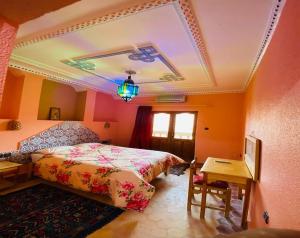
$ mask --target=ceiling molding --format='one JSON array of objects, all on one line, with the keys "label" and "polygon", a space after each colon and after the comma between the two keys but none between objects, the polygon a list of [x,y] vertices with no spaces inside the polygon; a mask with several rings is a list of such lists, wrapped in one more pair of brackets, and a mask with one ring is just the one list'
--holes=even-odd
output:
[{"label": "ceiling molding", "polygon": [[217,85],[215,78],[206,48],[202,35],[200,27],[191,3],[190,0],[177,0],[175,4],[177,5],[177,9],[180,7],[181,11],[181,14],[178,10],[176,11],[180,14],[178,15],[183,15],[187,25],[190,32],[188,32],[192,37],[199,51],[200,58],[201,62],[204,66],[205,67],[202,67],[208,78],[210,79],[214,86],[218,86]]},{"label": "ceiling molding", "polygon": [[70,32],[73,32],[85,29],[94,26],[94,25],[106,23],[115,20],[138,13],[143,11],[148,10],[169,4],[178,0],[151,0],[151,1],[140,3],[123,9],[105,14],[96,18],[89,19],[84,21],[79,21],[75,24],[49,31],[50,32],[39,34],[41,35],[24,37],[24,39],[17,40],[16,43],[15,48],[19,48],[42,41],[61,36],[66,34]]},{"label": "ceiling molding", "polygon": [[114,91],[108,91],[107,89],[103,89],[87,83],[86,82],[82,82],[78,79],[66,76],[59,73],[55,73],[51,71],[48,71],[44,69],[39,69],[41,68],[32,65],[26,64],[23,62],[18,62],[17,60],[11,59],[10,58],[9,67],[17,69],[34,74],[35,75],[41,76],[53,81],[60,82],[67,84],[74,87],[76,90],[76,86],[87,88],[87,87],[96,91],[99,91],[107,93],[114,93]]},{"label": "ceiling molding", "polygon": [[285,5],[286,0],[275,0],[274,4],[273,9],[269,17],[268,23],[262,41],[261,46],[255,59],[249,75],[243,86],[243,91],[245,91],[250,83],[262,59],[271,41],[273,35],[277,27],[280,17],[280,16]]},{"label": "ceiling molding", "polygon": [[[236,90],[217,90],[218,86],[222,89],[221,85],[217,85],[211,63],[197,18],[190,0],[148,0],[150,1],[140,3],[112,12],[107,13],[98,17],[82,21],[78,20],[76,24],[68,25],[62,27],[58,27],[49,31],[40,33],[19,39],[17,41],[15,48],[20,48],[43,41],[61,36],[69,33],[78,31],[119,19],[143,12],[149,10],[166,6],[172,6],[176,11],[191,41],[199,60],[199,65],[205,73],[205,77],[214,85],[212,89],[204,88],[196,92],[190,92],[194,89],[189,89],[177,93],[185,93],[189,95],[223,93],[241,93],[245,91],[257,69],[272,38],[279,20],[280,16],[285,4],[286,0],[274,0],[272,10],[270,14],[267,26],[265,30],[264,36],[261,40],[260,46],[254,59],[250,70],[240,89]],[[113,90],[107,90],[79,80],[73,74],[63,70],[57,70],[49,65],[44,65],[23,57],[23,59],[16,58],[12,60],[11,66],[29,72],[43,76],[53,80],[60,80],[70,84],[75,84],[81,86],[108,93],[114,94]],[[145,94],[145,96],[151,96],[154,94]],[[171,89],[169,93],[173,93]]]},{"label": "ceiling molding", "polygon": [[[167,5],[172,5],[175,9],[181,20],[189,36],[200,61],[201,65],[200,65],[205,73],[206,76],[212,84],[213,86],[217,86],[216,82],[206,48],[202,37],[200,28],[196,17],[191,4],[190,0],[153,0],[146,2],[137,4],[120,10],[105,14],[96,18],[90,19],[71,25],[64,27],[58,28],[54,30],[39,35],[31,36],[19,39],[16,44],[14,48],[19,48],[53,38],[61,36],[68,33],[78,31],[87,28],[91,27],[94,25],[101,24],[138,13],[144,11]],[[42,70],[43,67],[36,66]]]},{"label": "ceiling molding", "polygon": [[127,56],[128,60],[136,61],[140,61],[146,63],[152,63],[158,60],[162,64],[168,68],[170,72],[160,76],[158,81],[149,81],[134,83],[138,85],[141,84],[157,83],[168,82],[173,81],[173,82],[185,80],[183,76],[179,73],[175,66],[172,65],[166,57],[162,55],[158,49],[151,44],[148,44],[143,46],[138,46],[135,48],[132,47],[127,49],[112,51],[105,53],[98,53],[88,56],[81,56],[74,58],[61,60],[61,62],[67,65],[72,67],[110,82],[111,83],[119,85],[120,84],[110,78],[104,76],[99,73],[95,72],[96,68],[96,64],[88,60],[96,60],[123,55]]}]

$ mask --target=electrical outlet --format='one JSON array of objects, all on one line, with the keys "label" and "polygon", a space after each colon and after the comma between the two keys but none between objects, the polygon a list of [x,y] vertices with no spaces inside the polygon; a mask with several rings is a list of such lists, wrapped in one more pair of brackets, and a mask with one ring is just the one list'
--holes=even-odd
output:
[{"label": "electrical outlet", "polygon": [[269,224],[269,219],[270,219],[269,215],[267,211],[264,211],[263,214],[263,218],[266,224]]}]

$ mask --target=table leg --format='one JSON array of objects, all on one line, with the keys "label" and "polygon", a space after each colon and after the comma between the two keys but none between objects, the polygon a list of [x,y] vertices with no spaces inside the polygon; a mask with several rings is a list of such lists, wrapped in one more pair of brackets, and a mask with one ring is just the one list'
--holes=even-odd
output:
[{"label": "table leg", "polygon": [[15,176],[14,183],[17,184],[19,176],[19,167],[18,165]]},{"label": "table leg", "polygon": [[247,228],[247,218],[249,206],[250,197],[251,189],[251,180],[249,179],[247,179],[247,183],[245,188],[245,192],[243,208],[242,218],[241,225],[242,228],[245,229]]},{"label": "table leg", "polygon": [[34,164],[30,163],[26,166],[28,166],[27,169],[27,180],[31,179],[32,173],[33,165]]},{"label": "table leg", "polygon": [[203,219],[204,219],[205,215],[206,202],[207,188],[207,175],[206,173],[202,173],[204,174],[203,180],[204,180],[202,187],[202,192],[201,190],[202,194],[201,203],[200,218]]}]

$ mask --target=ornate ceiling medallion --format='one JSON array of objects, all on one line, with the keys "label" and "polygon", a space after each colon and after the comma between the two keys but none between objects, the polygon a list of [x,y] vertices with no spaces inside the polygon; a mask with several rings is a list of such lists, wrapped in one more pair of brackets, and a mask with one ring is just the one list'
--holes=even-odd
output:
[{"label": "ornate ceiling medallion", "polygon": [[[174,81],[175,82],[184,80],[183,76],[179,73],[177,69],[171,64],[167,58],[160,54],[158,50],[151,45],[146,45],[148,46],[139,47],[135,50],[136,49],[121,50],[111,51],[108,53],[98,53],[88,57],[84,56],[77,57],[70,60],[68,59],[60,61],[65,64],[80,70],[98,77],[102,79],[118,85],[120,84],[113,79],[103,75],[104,68],[101,68],[101,65],[105,64],[105,60],[117,58],[119,63],[122,59],[123,65],[120,65],[120,67],[124,67],[124,65],[127,65],[132,61],[140,61],[144,63],[143,68],[148,69],[151,67],[152,63],[156,63],[156,66],[160,66],[160,68],[164,70],[163,74],[155,80],[149,81],[142,80],[137,84],[158,83]],[[124,61],[121,55],[126,55],[129,62]]]}]

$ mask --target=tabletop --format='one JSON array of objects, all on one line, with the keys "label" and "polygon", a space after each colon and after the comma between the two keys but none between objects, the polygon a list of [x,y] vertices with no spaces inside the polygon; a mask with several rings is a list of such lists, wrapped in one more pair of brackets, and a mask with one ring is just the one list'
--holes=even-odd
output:
[{"label": "tabletop", "polygon": [[8,161],[0,161],[0,172],[2,172],[8,169],[16,168],[17,167],[23,165],[21,164],[20,164]]},{"label": "tabletop", "polygon": [[201,172],[209,173],[226,175],[231,176],[252,179],[252,177],[248,168],[244,160],[234,160],[219,158],[215,158],[209,157],[205,162],[202,168],[201,167]]}]

